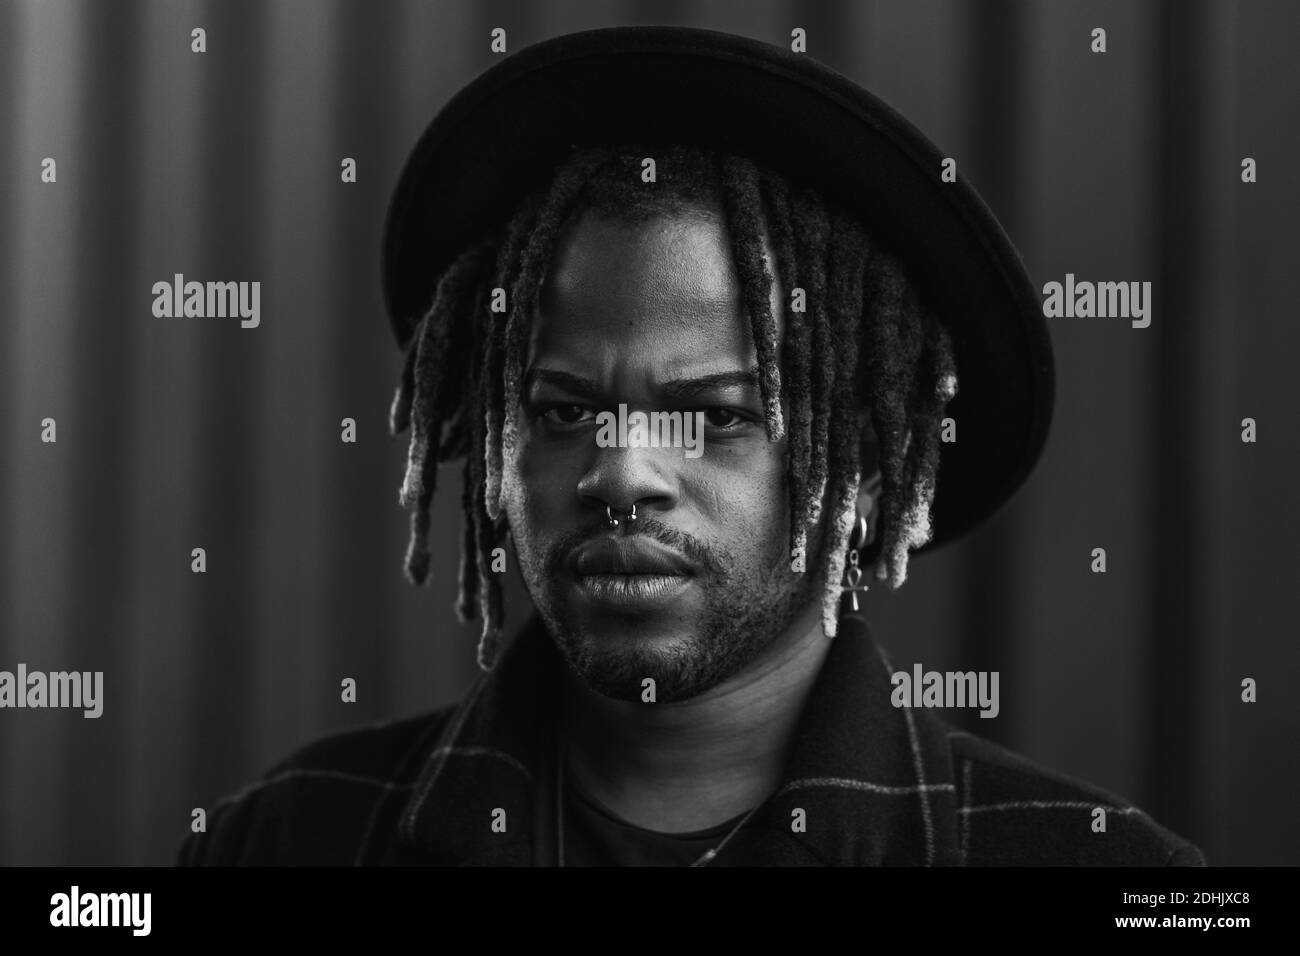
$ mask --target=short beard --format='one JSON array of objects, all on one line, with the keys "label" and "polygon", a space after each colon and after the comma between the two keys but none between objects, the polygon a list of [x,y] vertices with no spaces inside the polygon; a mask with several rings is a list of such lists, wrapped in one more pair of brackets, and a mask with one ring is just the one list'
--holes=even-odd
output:
[{"label": "short beard", "polygon": [[697,565],[706,607],[697,625],[668,644],[651,649],[602,641],[572,627],[574,617],[555,585],[567,559],[576,547],[600,531],[576,531],[549,548],[541,561],[528,552],[527,543],[516,540],[521,573],[534,604],[560,652],[576,676],[590,689],[612,699],[632,701],[640,699],[645,678],[653,678],[657,703],[696,698],[741,671],[791,626],[816,591],[810,576],[791,572],[782,550],[768,557],[764,563],[737,574],[739,565],[728,551],[710,548],[698,540],[650,518],[638,522],[637,534],[656,540],[686,555]]}]

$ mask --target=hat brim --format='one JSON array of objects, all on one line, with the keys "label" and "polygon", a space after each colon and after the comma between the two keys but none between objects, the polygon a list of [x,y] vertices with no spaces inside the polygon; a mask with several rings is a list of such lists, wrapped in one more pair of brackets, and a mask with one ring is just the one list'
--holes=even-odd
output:
[{"label": "hat brim", "polygon": [[613,27],[571,34],[530,46],[496,64],[460,91],[431,122],[405,163],[388,210],[381,261],[385,304],[399,345],[405,346],[444,269],[468,245],[504,223],[524,195],[543,184],[572,146],[620,142],[685,142],[741,152],[822,192],[826,198],[859,215],[870,233],[899,256],[925,301],[952,334],[960,387],[947,412],[956,422],[956,441],[942,444],[930,542],[917,552],[929,551],[964,534],[999,509],[1030,474],[1045,444],[1054,401],[1054,371],[1049,336],[1037,295],[1019,255],[992,213],[961,174],[953,184],[940,181],[942,152],[901,115],[850,80],[807,56],[744,37],[690,27]]}]

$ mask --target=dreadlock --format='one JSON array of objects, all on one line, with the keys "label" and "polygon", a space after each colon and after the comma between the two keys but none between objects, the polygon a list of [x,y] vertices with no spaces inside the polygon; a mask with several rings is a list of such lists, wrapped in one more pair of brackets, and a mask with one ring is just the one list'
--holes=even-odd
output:
[{"label": "dreadlock", "polygon": [[[881,510],[876,578],[895,591],[906,581],[909,551],[930,540],[942,416],[958,385],[950,335],[921,302],[896,258],[875,245],[858,220],[827,204],[818,193],[740,156],[685,145],[658,150],[629,146],[576,149],[557,169],[549,184],[525,198],[502,231],[466,249],[439,278],[431,305],[415,325],[389,418],[394,437],[411,427],[407,467],[398,501],[413,511],[405,574],[418,585],[429,577],[429,515],[438,463],[464,456],[462,506],[464,516],[457,609],[461,621],[483,620],[477,660],[485,670],[495,661],[503,617],[500,585],[489,567],[493,550],[505,540],[503,462],[517,441],[514,411],[519,404],[529,326],[556,242],[570,218],[585,210],[633,224],[666,212],[720,207],[727,227],[757,358],[766,432],[769,440],[787,439],[786,465],[792,554],[818,542],[814,566],[822,584],[823,630],[834,637],[846,554],[861,481],[861,404],[868,404],[880,450]],[[784,349],[778,362],[777,322],[770,306],[771,276],[762,247],[765,231],[772,241],[777,277],[786,292]],[[658,183],[641,180],[641,158],[656,154]],[[805,290],[804,308],[796,309],[792,289]]]}]

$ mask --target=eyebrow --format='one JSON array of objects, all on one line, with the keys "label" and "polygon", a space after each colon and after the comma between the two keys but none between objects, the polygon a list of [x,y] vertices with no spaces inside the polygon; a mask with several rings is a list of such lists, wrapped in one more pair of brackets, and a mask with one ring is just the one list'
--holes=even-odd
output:
[{"label": "eyebrow", "polygon": [[[747,370],[727,371],[704,376],[669,380],[658,384],[658,390],[669,398],[681,400],[728,388],[739,388],[759,390],[759,369],[753,368]],[[526,391],[530,391],[535,384],[548,384],[566,391],[574,395],[597,400],[602,397],[603,388],[595,381],[575,374],[542,368],[533,368],[528,375]]]}]

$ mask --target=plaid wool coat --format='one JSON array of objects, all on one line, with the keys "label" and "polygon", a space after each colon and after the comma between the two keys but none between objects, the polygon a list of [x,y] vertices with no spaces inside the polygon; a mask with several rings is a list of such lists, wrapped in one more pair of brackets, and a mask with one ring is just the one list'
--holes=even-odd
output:
[{"label": "plaid wool coat", "polygon": [[[1205,865],[1199,849],[1118,796],[1046,769],[980,737],[952,729],[930,710],[892,706],[889,662],[864,620],[846,614],[807,702],[780,787],[754,817],[761,827],[750,855],[766,865],[856,866],[1125,865]],[[403,720],[338,734],[308,745],[248,787],[211,808],[206,832],[191,834],[179,851],[182,865],[553,865],[553,749],[549,744],[561,659],[535,617],[508,646],[494,671],[482,677],[459,705]],[[1094,808],[1106,809],[1106,831],[1093,832]],[[505,810],[505,833],[490,826],[496,810]],[[791,826],[796,808],[804,810],[803,833]]]}]

